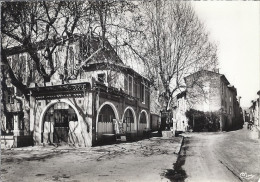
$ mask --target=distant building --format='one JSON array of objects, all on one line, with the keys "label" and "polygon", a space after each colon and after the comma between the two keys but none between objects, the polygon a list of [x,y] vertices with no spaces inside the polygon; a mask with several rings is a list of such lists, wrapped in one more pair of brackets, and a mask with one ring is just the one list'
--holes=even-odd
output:
[{"label": "distant building", "polygon": [[240,118],[242,117],[242,112],[240,108],[239,103],[237,99],[237,92],[235,87],[231,86],[225,75],[210,71],[202,70],[190,75],[185,78],[185,82],[187,87],[186,90],[186,98],[188,102],[188,108],[200,111],[207,112],[214,112],[219,114],[220,120],[220,129],[223,130],[230,130],[230,129],[242,127],[242,122]]},{"label": "distant building", "polygon": [[[260,98],[257,98],[256,100],[252,100],[252,104],[249,108],[249,119],[248,123],[249,125],[249,129],[253,129],[254,130],[257,132],[258,138],[260,138]],[[260,97],[260,91],[257,92],[257,93],[259,96]]]}]

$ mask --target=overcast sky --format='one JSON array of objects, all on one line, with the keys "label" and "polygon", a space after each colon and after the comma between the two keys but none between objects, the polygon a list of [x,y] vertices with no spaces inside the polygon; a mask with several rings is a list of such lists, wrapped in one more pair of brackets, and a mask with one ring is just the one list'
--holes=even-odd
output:
[{"label": "overcast sky", "polygon": [[210,33],[211,39],[217,43],[219,50],[218,49],[220,73],[225,74],[230,83],[236,87],[239,95],[242,97],[241,104],[242,106],[246,107],[250,106],[250,101],[257,98],[257,93],[260,89],[260,53],[260,2],[250,1],[193,1],[192,3],[198,16],[204,23],[206,28]]}]

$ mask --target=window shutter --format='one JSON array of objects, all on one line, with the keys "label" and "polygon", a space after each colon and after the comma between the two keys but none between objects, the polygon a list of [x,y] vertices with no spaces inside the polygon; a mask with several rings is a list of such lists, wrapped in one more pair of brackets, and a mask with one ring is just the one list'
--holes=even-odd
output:
[{"label": "window shutter", "polygon": [[128,80],[127,76],[124,75],[124,89],[125,93],[128,93]]},{"label": "window shutter", "polygon": [[137,83],[137,98],[141,99],[140,98],[140,91],[141,93],[140,83]]},{"label": "window shutter", "polygon": [[128,82],[129,80],[129,88],[128,86],[129,91],[129,95],[131,95],[132,97],[133,93],[133,77],[129,75],[128,78],[129,78]]},{"label": "window shutter", "polygon": [[134,85],[132,86],[134,86],[133,91],[134,91],[133,96],[136,97],[137,97],[137,83],[138,82],[134,81]]}]

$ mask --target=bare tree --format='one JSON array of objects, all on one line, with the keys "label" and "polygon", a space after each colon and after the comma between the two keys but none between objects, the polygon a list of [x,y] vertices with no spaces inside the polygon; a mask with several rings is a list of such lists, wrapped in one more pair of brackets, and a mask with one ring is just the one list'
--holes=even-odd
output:
[{"label": "bare tree", "polygon": [[209,41],[208,34],[205,30],[202,23],[200,22],[193,9],[190,2],[169,1],[157,0],[147,2],[145,1],[141,2],[140,15],[143,20],[143,24],[142,28],[144,32],[139,38],[140,42],[131,45],[125,42],[128,46],[144,63],[148,70],[147,75],[154,83],[155,88],[159,90],[162,105],[164,109],[168,110],[170,106],[173,97],[180,89],[185,88],[184,77],[190,74],[203,69],[213,69],[217,64],[217,49],[215,45]]},{"label": "bare tree", "polygon": [[[29,73],[36,72],[43,83],[48,82],[55,73],[61,74],[65,80],[76,79],[80,69],[90,60],[104,48],[107,30],[112,31],[109,27],[113,19],[117,17],[121,13],[131,8],[131,3],[114,1],[100,1],[96,2],[92,1],[43,1],[39,2],[3,2],[1,8],[1,18],[2,22],[1,27],[2,36],[1,53],[2,62],[4,71],[2,72],[6,79],[1,81],[10,80],[10,83],[20,90],[24,96],[25,100],[29,103],[29,94],[28,87],[31,82],[35,82],[32,77],[32,74],[25,74],[21,66],[27,65],[29,68]],[[88,47],[86,52],[79,58],[81,62],[72,73],[69,71],[71,66],[68,61],[70,60],[70,49],[69,44],[76,38],[75,33],[88,34],[87,41],[91,41],[90,39],[92,35],[99,39],[99,44],[96,51],[91,51],[91,47],[90,42],[84,42]],[[12,61],[8,57],[10,54],[10,47],[20,46],[21,52],[25,52],[29,57],[30,61],[18,58]],[[65,61],[63,65],[59,64],[55,65],[56,53],[59,46],[65,46]],[[3,92],[6,90],[6,87],[1,87]],[[20,52],[12,52],[16,54]]]}]

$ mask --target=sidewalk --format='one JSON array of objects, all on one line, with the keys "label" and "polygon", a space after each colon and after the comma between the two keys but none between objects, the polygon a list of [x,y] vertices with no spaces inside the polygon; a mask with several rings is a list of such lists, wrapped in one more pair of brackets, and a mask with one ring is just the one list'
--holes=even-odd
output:
[{"label": "sidewalk", "polygon": [[253,126],[251,130],[247,129],[247,124],[249,123],[245,123],[243,127],[244,130],[248,130],[249,136],[251,139],[255,139],[258,140],[256,139],[260,140],[260,128],[256,127],[258,126]]},{"label": "sidewalk", "polygon": [[169,181],[163,176],[168,169],[172,169],[181,147],[182,137],[165,138],[159,137],[155,137],[135,142],[107,145],[85,148],[78,148],[67,146],[61,146],[57,147],[53,146],[39,146],[19,148],[14,148],[10,150],[1,150],[2,154],[2,165],[1,174],[2,181],[79,181],[98,181]]}]

